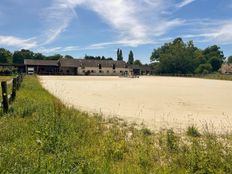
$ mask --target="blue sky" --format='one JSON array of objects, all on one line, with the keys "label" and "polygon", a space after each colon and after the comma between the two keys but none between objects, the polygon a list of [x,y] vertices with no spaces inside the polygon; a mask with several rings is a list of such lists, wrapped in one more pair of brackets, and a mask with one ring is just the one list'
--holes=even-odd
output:
[{"label": "blue sky", "polygon": [[218,44],[222,49],[226,56],[232,55],[232,0],[132,0],[0,0],[0,46],[8,49],[12,51],[24,48],[50,55],[59,53],[64,55],[68,54],[78,58],[83,57],[85,54],[97,56],[115,57],[117,48],[123,49],[124,59],[127,59],[129,50],[133,50],[136,58],[148,63],[152,50],[160,46],[164,43],[172,40],[177,37],[181,37],[186,41],[191,40],[202,49],[213,44]]}]

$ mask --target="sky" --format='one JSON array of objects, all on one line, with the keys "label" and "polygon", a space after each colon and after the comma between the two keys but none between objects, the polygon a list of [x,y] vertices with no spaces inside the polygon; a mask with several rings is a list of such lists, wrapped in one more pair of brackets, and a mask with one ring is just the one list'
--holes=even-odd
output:
[{"label": "sky", "polygon": [[22,49],[28,49],[48,55],[58,54],[67,55],[71,55],[76,58],[81,58],[87,55],[111,57],[116,58],[116,49],[120,48],[123,52],[124,60],[128,60],[128,54],[131,49],[134,53],[135,59],[140,59],[143,63],[148,63],[153,49],[158,48],[166,42],[169,42],[178,37],[182,37],[186,41],[193,40],[196,46],[202,49],[215,44],[219,45],[226,56],[232,55],[232,0],[0,0],[0,46],[11,51]]}]

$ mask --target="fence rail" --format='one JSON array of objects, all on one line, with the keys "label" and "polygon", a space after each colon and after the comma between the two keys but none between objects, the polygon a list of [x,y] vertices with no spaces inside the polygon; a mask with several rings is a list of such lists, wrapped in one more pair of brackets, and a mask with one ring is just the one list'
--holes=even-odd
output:
[{"label": "fence rail", "polygon": [[[1,82],[2,94],[2,103],[1,107],[2,107],[4,113],[7,113],[9,109],[9,104],[11,104],[16,98],[16,94],[20,87],[23,80],[23,75],[21,74],[16,77],[12,79],[7,81],[3,81]],[[9,86],[12,85],[12,87],[11,92],[10,90],[8,95],[8,87]]]}]

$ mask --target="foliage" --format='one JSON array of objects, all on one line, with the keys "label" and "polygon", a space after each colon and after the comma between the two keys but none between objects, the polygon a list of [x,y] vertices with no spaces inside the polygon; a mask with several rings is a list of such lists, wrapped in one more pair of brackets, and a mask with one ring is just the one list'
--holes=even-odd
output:
[{"label": "foliage", "polygon": [[187,131],[187,135],[193,137],[199,137],[202,135],[200,133],[195,126],[191,126],[189,127],[188,127]]},{"label": "foliage", "polygon": [[12,63],[12,55],[10,51],[3,48],[0,48],[0,63]]},{"label": "foliage", "polygon": [[91,56],[85,55],[84,59],[93,60],[113,60],[113,58],[109,57],[110,58],[106,58],[103,56]]},{"label": "foliage", "polygon": [[133,64],[136,65],[137,65],[141,66],[142,64],[140,60],[135,60]]},{"label": "foliage", "polygon": [[17,68],[13,68],[10,67],[6,68],[0,68],[0,75],[6,75],[7,76],[17,74]]},{"label": "foliage", "polygon": [[173,130],[166,130],[154,133],[145,128],[138,130],[131,124],[127,124],[121,120],[115,118],[110,120],[104,118],[98,115],[91,116],[87,114],[65,106],[41,87],[36,77],[31,76],[25,78],[21,88],[17,94],[16,100],[10,107],[10,112],[4,116],[1,112],[0,123],[0,169],[1,173],[86,173],[134,173],[132,174],[150,173],[232,173],[232,140],[230,135],[218,137],[208,133],[194,138],[175,133]]},{"label": "foliage", "polygon": [[47,59],[50,60],[58,60],[63,58],[63,56],[59,54],[54,54],[56,55],[48,56]]},{"label": "foliage", "polygon": [[229,56],[227,60],[227,63],[231,63],[232,65],[232,56]]},{"label": "foliage", "polygon": [[118,61],[122,61],[123,59],[123,54],[121,49],[118,49],[117,52],[117,59]]},{"label": "foliage", "polygon": [[75,59],[70,55],[65,55],[64,58],[67,59]]},{"label": "foliage", "polygon": [[24,63],[24,59],[33,59],[34,53],[32,51],[23,49],[20,51],[15,51],[13,55],[13,63],[19,64],[23,64]]},{"label": "foliage", "polygon": [[212,68],[212,70],[206,69],[204,73],[208,73],[212,71],[218,71],[220,68],[225,59],[222,51],[220,51],[220,47],[216,46],[216,45],[209,47],[204,50],[200,50],[199,48],[195,47],[192,41],[190,41],[186,43],[181,39],[183,38],[178,38],[173,41],[174,42],[166,43],[162,46],[159,48],[153,50],[151,57],[151,61],[156,63],[156,70],[160,73],[180,74],[184,74],[203,73],[203,71],[201,71],[202,66],[199,65],[204,64],[203,66],[204,68],[206,64],[210,64]]},{"label": "foliage", "polygon": [[213,68],[212,68],[211,64],[207,63],[205,64],[200,64],[196,70],[195,69],[195,73],[200,74],[210,74],[208,73],[212,72]]},{"label": "foliage", "polygon": [[134,62],[134,55],[132,51],[129,52],[128,60],[128,64],[133,64]]}]

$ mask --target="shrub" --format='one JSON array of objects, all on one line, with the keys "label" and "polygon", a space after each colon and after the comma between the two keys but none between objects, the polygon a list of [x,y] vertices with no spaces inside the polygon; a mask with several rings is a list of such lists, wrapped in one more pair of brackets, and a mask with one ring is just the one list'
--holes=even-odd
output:
[{"label": "shrub", "polygon": [[187,131],[187,135],[193,137],[199,137],[202,135],[200,133],[195,126],[191,126],[189,127],[188,127]]},{"label": "shrub", "polygon": [[195,71],[196,74],[207,74],[211,72],[212,72],[213,69],[211,64],[207,63],[208,64],[200,64],[196,70]]}]

